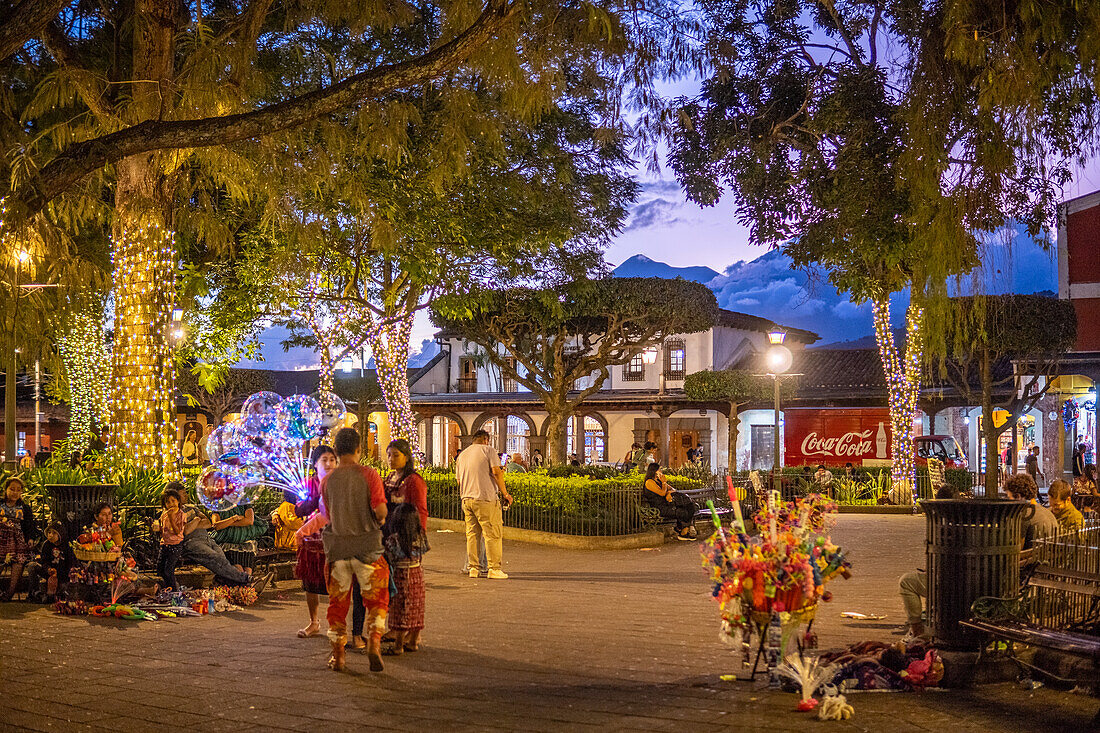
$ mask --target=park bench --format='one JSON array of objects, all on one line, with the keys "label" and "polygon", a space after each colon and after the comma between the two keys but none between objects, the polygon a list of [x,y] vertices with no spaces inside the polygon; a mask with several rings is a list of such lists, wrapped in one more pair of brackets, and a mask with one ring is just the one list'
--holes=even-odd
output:
[{"label": "park bench", "polygon": [[[1043,563],[1034,569],[1021,595],[1015,598],[978,598],[971,606],[972,619],[960,623],[991,637],[1008,642],[1010,650],[1015,643],[1056,651],[1093,662],[1091,672],[1083,681],[1093,685],[1100,683],[1100,636],[1095,634],[1100,628],[1100,573],[1058,568]],[[1012,653],[1012,657],[1019,665],[1027,666]]]},{"label": "park bench", "polygon": [[[695,489],[677,490],[682,494],[690,498],[697,508],[696,521],[710,521],[710,511],[707,504],[708,501],[712,502],[716,513],[721,520],[727,520],[733,518],[733,509],[728,493],[720,483]],[[655,526],[663,528],[670,527],[675,523],[673,519],[661,517],[656,509],[643,503],[640,508],[643,515],[651,519]]]}]

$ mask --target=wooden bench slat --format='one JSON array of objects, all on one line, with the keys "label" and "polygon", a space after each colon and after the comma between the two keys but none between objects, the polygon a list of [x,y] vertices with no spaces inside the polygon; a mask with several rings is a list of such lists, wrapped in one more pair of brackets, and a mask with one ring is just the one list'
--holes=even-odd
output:
[{"label": "wooden bench slat", "polygon": [[1043,577],[1037,578],[1033,577],[1029,582],[1030,586],[1097,597],[1100,597],[1100,586],[1093,584],[1088,584],[1078,581],[1077,582],[1060,580],[1048,577]]},{"label": "wooden bench slat", "polygon": [[960,622],[963,626],[987,633],[995,637],[1032,646],[1038,646],[1100,661],[1100,638],[1027,624],[1007,622],[1000,624],[975,620]]}]

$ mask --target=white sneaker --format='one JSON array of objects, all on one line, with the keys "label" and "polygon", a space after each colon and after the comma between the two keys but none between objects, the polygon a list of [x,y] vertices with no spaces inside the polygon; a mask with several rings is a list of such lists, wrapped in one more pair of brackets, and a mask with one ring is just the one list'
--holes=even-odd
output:
[{"label": "white sneaker", "polygon": [[489,569],[487,577],[490,579],[508,579],[509,576],[501,570],[493,569]]},{"label": "white sneaker", "polygon": [[475,579],[480,577],[479,570],[475,568],[471,568],[468,573],[469,577]]}]

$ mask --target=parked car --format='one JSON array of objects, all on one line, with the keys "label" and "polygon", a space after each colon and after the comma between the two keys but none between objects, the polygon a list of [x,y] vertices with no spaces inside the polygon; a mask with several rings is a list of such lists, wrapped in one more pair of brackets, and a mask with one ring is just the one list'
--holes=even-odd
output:
[{"label": "parked car", "polygon": [[927,458],[936,458],[944,463],[945,468],[962,469],[968,469],[967,458],[953,435],[925,435],[913,438],[916,466],[927,466]]}]

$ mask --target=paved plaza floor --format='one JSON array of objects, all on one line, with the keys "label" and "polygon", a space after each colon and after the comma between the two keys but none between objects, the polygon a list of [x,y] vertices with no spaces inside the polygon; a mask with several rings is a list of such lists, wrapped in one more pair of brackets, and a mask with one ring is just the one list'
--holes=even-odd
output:
[{"label": "paved plaza floor", "polygon": [[[680,731],[701,729],[919,731],[1081,731],[1100,705],[1088,696],[1002,683],[963,691],[922,693],[852,693],[855,717],[843,723],[822,723],[792,711],[797,696],[719,678],[735,670],[731,651],[719,642],[717,614],[695,543],[673,543],[655,550],[575,551],[505,542],[506,581],[472,580],[459,574],[465,545],[459,534],[433,532],[426,562],[427,622],[421,651],[388,661],[385,673],[370,674],[365,656],[349,653],[347,674],[326,670],[327,640],[294,638],[306,617],[303,594],[288,580],[251,609],[210,617],[138,623],[52,615],[46,608],[17,603],[0,605],[0,730],[131,731],[345,730],[353,727],[404,730],[615,730]],[[834,601],[821,607],[815,628],[825,649],[867,639],[892,639],[902,620],[896,577],[923,562],[923,517],[843,515],[832,537],[849,551],[856,575],[833,583]],[[888,614],[884,621],[856,622],[839,617],[846,610]]]}]

